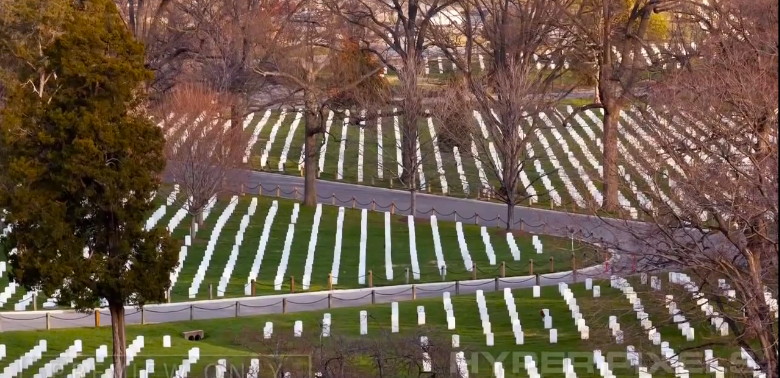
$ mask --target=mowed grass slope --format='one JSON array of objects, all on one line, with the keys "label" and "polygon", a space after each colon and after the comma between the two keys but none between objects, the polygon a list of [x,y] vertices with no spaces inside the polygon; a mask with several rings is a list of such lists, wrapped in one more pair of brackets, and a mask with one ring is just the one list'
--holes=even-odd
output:
[{"label": "mowed grass slope", "polygon": [[[592,361],[592,350],[599,349],[605,354],[614,374],[619,377],[637,377],[637,371],[625,363],[625,345],[634,345],[642,354],[642,365],[650,367],[653,376],[673,377],[663,369],[666,363],[654,360],[654,356],[660,354],[660,347],[647,344],[639,333],[630,332],[638,325],[627,299],[605,282],[601,282],[602,296],[596,299],[580,284],[571,287],[591,332],[590,340],[581,340],[568,309],[556,287],[543,287],[541,297],[533,298],[529,289],[514,290],[514,298],[525,337],[524,344],[516,346],[503,293],[486,293],[486,305],[495,339],[494,347],[486,346],[479,312],[473,294],[451,297],[457,325],[454,330],[447,330],[442,298],[426,299],[399,303],[399,338],[415,338],[425,334],[441,348],[449,348],[450,336],[456,333],[460,338],[460,347],[451,351],[464,350],[472,377],[491,377],[493,361],[502,361],[508,377],[527,377],[523,361],[525,355],[532,355],[543,377],[563,377],[561,359],[568,357],[574,360],[575,371],[579,377],[600,377]],[[331,309],[331,338],[319,338],[323,311],[279,315],[185,322],[128,327],[128,343],[141,334],[145,339],[145,347],[130,366],[130,376],[135,376],[144,366],[146,359],[155,359],[155,377],[170,376],[192,347],[200,348],[201,359],[193,368],[190,377],[203,377],[205,368],[223,357],[236,366],[248,366],[248,359],[271,350],[299,354],[313,353],[313,345],[321,345],[327,351],[337,351],[345,340],[370,342],[378,336],[390,338],[390,304],[381,304],[356,308]],[[2,343],[6,345],[8,355],[0,365],[6,365],[43,339],[48,340],[49,352],[27,371],[34,372],[78,339],[83,340],[84,352],[57,377],[64,377],[76,364],[95,354],[95,348],[111,342],[110,329],[100,328],[3,333]],[[696,342],[684,342],[673,325],[662,325],[655,312],[650,317],[658,320],[663,337],[675,350],[714,343],[714,354],[725,367],[734,349],[729,338],[715,336],[705,327],[698,327]],[[621,314],[619,321],[626,332],[624,345],[615,344],[607,329],[608,315]],[[709,376],[701,369],[703,351],[686,352],[685,362],[693,377]],[[539,314],[542,309],[549,310],[558,333],[558,342],[552,345]],[[182,331],[202,329],[207,337],[201,341],[186,341],[181,336]],[[359,329],[359,310],[368,311],[368,336],[361,336]],[[262,341],[262,330],[265,322],[273,322],[273,338],[269,341]],[[301,339],[293,339],[293,323],[298,320],[303,322],[303,335]],[[417,325],[417,306],[425,307],[426,325]],[[162,348],[162,335],[172,335],[172,348]],[[107,360],[98,366],[97,372],[102,373],[111,362]],[[367,363],[365,376],[375,376]],[[260,377],[267,377],[267,369],[261,372]]]}]

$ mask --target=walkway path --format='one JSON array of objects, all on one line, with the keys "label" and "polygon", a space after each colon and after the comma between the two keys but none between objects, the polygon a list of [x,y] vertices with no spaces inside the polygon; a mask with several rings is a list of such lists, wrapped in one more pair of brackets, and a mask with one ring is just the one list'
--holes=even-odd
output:
[{"label": "walkway path", "polygon": [[[418,298],[442,295],[443,291],[455,292],[455,282],[442,282],[410,285],[287,294],[153,305],[146,306],[143,322],[150,323],[256,315],[282,312],[282,301],[286,302],[286,312],[321,310],[328,307],[328,302],[334,307],[365,306],[373,302],[380,303],[411,299],[413,289]],[[526,207],[515,207],[515,219],[519,220],[513,228],[535,233],[566,237],[635,253],[631,258],[624,252],[612,256],[610,271],[631,272],[646,263],[635,257],[652,244],[629,230],[649,231],[651,226],[646,223]],[[410,202],[409,193],[405,191],[318,180],[319,202],[362,208],[387,209],[393,202],[399,214],[407,214]],[[503,227],[506,210],[504,205],[482,201],[424,194],[417,194],[418,216],[428,216],[435,211],[440,220],[474,221],[474,214],[485,220],[480,224]],[[299,177],[259,172],[242,172],[234,174],[230,181],[239,187],[242,182],[246,191],[259,192],[261,182],[264,195],[275,194],[278,186],[281,196],[291,198],[297,194],[299,199],[302,194],[303,180]],[[0,331],[45,329],[47,325],[47,311],[0,313]],[[493,278],[460,283],[458,289],[461,294],[506,287],[519,288],[533,286],[537,279],[534,275],[499,279],[498,284]],[[48,327],[62,328],[95,326],[95,314],[83,314],[68,310],[48,311]],[[579,270],[576,279],[571,272],[551,273],[539,277],[539,285],[554,285],[560,282],[582,281],[587,277],[608,278],[609,274],[601,265]],[[142,323],[141,311],[128,307],[127,324]],[[109,325],[111,319],[103,309],[101,325]]]},{"label": "walkway path", "polygon": [[[508,288],[529,288],[538,283],[542,286],[556,285],[560,282],[570,283],[583,281],[587,278],[598,279],[607,279],[610,273],[600,265],[578,270],[576,277],[571,271],[546,274],[538,276],[525,276],[453,282],[441,282],[421,284],[299,293],[236,298],[177,303],[149,305],[144,308],[143,312],[133,307],[126,307],[126,324],[145,324],[234,317],[282,313],[284,309],[287,313],[322,310],[333,308],[366,306],[375,303],[386,303],[421,298],[440,297],[444,291],[462,294],[474,293],[478,288],[488,292]],[[0,313],[0,331],[46,330],[48,325],[52,329],[61,328],[94,327],[96,317],[93,312],[87,313],[80,313],[70,310],[9,312]],[[110,326],[110,315],[106,309],[100,309],[100,326]],[[612,260],[621,258],[617,256]]]}]

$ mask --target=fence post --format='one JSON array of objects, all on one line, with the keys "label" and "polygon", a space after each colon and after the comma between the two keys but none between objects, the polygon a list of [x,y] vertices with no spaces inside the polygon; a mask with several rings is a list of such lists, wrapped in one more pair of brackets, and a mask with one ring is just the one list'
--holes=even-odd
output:
[{"label": "fence post", "polygon": [[286,314],[287,310],[287,302],[286,298],[283,298],[282,301],[282,313],[285,314]]},{"label": "fence post", "polygon": [[193,320],[194,316],[193,312],[194,310],[194,306],[192,305],[190,305],[189,312],[189,320]]},{"label": "fence post", "polygon": [[477,278],[477,266],[475,262],[473,262],[472,265],[472,280],[476,280]]},{"label": "fence post", "polygon": [[145,307],[142,306],[140,310],[141,312],[141,324],[144,325],[146,324],[145,313]]},{"label": "fence post", "polygon": [[328,309],[331,309],[332,307],[332,294],[330,293],[329,292],[327,297],[328,299],[327,304],[328,302]]},{"label": "fence post", "polygon": [[374,199],[372,199],[371,203],[372,205],[371,209],[372,211],[376,211],[376,203]]},{"label": "fence post", "polygon": [[280,187],[281,186],[277,185],[276,190],[276,197],[280,197],[281,196],[280,193],[281,195],[280,191]]},{"label": "fence post", "polygon": [[243,183],[241,183],[240,188],[240,192],[243,197],[245,194],[245,184]]},{"label": "fence post", "polygon": [[329,273],[328,276],[327,285],[328,283],[328,290],[331,291],[333,290],[333,280],[332,273]]},{"label": "fence post", "polygon": [[500,272],[500,276],[501,278],[505,278],[506,276],[506,266],[505,261],[502,261],[501,263]]},{"label": "fence post", "polygon": [[258,197],[261,197],[263,194],[263,189],[261,184],[258,184]]},{"label": "fence post", "polygon": [[406,284],[409,284],[409,269],[410,271],[409,267],[406,267],[405,270],[405,274]]},{"label": "fence post", "polygon": [[95,321],[95,328],[100,327],[100,314],[99,309],[95,309],[94,311]]},{"label": "fence post", "polygon": [[372,270],[369,270],[368,273],[368,287],[371,288],[373,287],[373,274]]},{"label": "fence post", "polygon": [[371,293],[371,301],[372,305],[375,304],[376,304],[376,295],[375,290],[372,290]]},{"label": "fence post", "polygon": [[478,225],[479,223],[479,217],[478,213],[475,213],[475,225]]},{"label": "fence post", "polygon": [[210,300],[213,299],[213,284],[211,283],[209,283],[209,298]]},{"label": "fence post", "polygon": [[554,265],[554,258],[552,255],[549,259],[550,263],[550,270],[551,272],[555,272]]},{"label": "fence post", "polygon": [[33,311],[37,311],[37,294],[35,293],[33,293],[32,298],[33,307]]},{"label": "fence post", "polygon": [[496,292],[499,291],[499,277],[495,277],[494,280],[494,288]]},{"label": "fence post", "polygon": [[235,304],[235,316],[236,318],[239,317],[240,305],[239,301],[236,301]]},{"label": "fence post", "polygon": [[294,276],[290,276],[290,293],[294,293],[295,291],[295,283]]},{"label": "fence post", "polygon": [[351,204],[352,209],[355,209],[356,205],[356,199],[353,195],[352,200],[352,206]]},{"label": "fence post", "polygon": [[537,272],[537,274],[535,274],[535,279],[536,279],[535,281],[537,286],[540,285],[540,276]]},{"label": "fence post", "polygon": [[251,295],[254,296],[256,295],[256,281],[257,280],[253,279],[251,281]]},{"label": "fence post", "polygon": [[167,302],[170,303],[171,303],[171,293],[172,289],[170,288],[168,288],[167,293]]},{"label": "fence post", "polygon": [[414,284],[413,283],[411,287],[412,295],[412,300],[416,300],[416,285]]},{"label": "fence post", "polygon": [[49,312],[47,312],[46,315],[46,330],[50,330],[51,328],[51,317]]},{"label": "fence post", "polygon": [[455,283],[455,294],[458,295],[459,295],[459,290],[460,292],[459,288],[460,284],[459,285],[459,280],[456,280]]},{"label": "fence post", "polygon": [[394,202],[392,202],[390,207],[390,211],[391,215],[394,215],[395,211],[395,208],[396,206]]},{"label": "fence post", "polygon": [[535,260],[531,259],[529,261],[529,273],[530,275],[534,275],[533,269],[534,261]]},{"label": "fence post", "polygon": [[335,206],[336,203],[335,198],[335,193],[332,193],[331,198],[331,205]]},{"label": "fence post", "polygon": [[573,282],[577,282],[577,275],[576,258],[574,252],[572,252],[571,255],[571,263],[573,275]]}]

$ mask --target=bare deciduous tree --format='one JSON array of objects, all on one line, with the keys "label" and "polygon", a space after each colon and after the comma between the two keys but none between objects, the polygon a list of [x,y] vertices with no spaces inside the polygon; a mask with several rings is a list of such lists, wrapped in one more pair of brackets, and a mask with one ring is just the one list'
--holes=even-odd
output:
[{"label": "bare deciduous tree", "polygon": [[594,108],[604,108],[603,125],[603,199],[602,208],[608,211],[615,211],[619,209],[618,141],[620,112],[642,96],[642,80],[646,79],[651,67],[665,67],[658,60],[648,63],[645,57],[650,50],[649,39],[653,19],[675,10],[682,2],[675,0],[642,0],[630,2],[619,0],[589,0],[573,3],[566,7],[565,19],[567,23],[567,29],[571,30],[580,50],[573,53],[579,59],[594,56],[598,98],[597,102],[580,107],[579,111]]},{"label": "bare deciduous tree", "polygon": [[355,103],[364,105],[382,103],[386,100],[384,81],[380,79],[381,67],[362,67],[344,59],[361,59],[350,54],[352,41],[349,29],[325,8],[310,0],[302,0],[296,3],[288,4],[288,8],[277,15],[276,29],[268,34],[262,45],[265,52],[254,68],[255,73],[263,77],[270,78],[283,85],[284,90],[281,97],[274,100],[303,107],[305,128],[304,163],[304,205],[316,205],[316,180],[318,176],[318,163],[321,146],[317,138],[324,135],[328,111],[338,107],[346,97]]},{"label": "bare deciduous tree", "polygon": [[[645,131],[657,141],[659,153],[681,167],[682,174],[659,183],[686,199],[677,210],[667,216],[655,218],[649,231],[630,230],[641,240],[660,241],[648,246],[642,257],[653,262],[652,267],[663,266],[688,272],[697,282],[703,295],[717,311],[709,317],[718,317],[728,324],[735,346],[744,348],[766,374],[776,374],[778,366],[777,311],[770,308],[771,297],[778,298],[778,144],[778,59],[777,2],[769,0],[711,1],[701,14],[707,33],[698,44],[698,57],[691,59],[688,69],[672,74],[648,96],[649,106],[644,112]],[[724,279],[731,289],[722,289],[719,279]]]},{"label": "bare deciduous tree", "polygon": [[334,13],[362,30],[362,48],[375,54],[390,69],[398,75],[399,84],[395,91],[399,102],[398,110],[403,116],[401,128],[402,173],[398,177],[406,189],[410,191],[412,214],[416,213],[416,192],[421,189],[421,183],[417,176],[422,163],[418,161],[419,149],[419,118],[426,116],[423,104],[423,90],[419,84],[418,79],[423,70],[423,56],[429,46],[428,34],[435,17],[444,9],[454,4],[456,0],[395,0],[386,2],[370,0],[329,1],[325,2]]},{"label": "bare deciduous tree", "polygon": [[[507,205],[507,231],[514,225],[514,206],[532,196],[529,188],[550,171],[530,179],[523,173],[533,162],[546,156],[533,153],[532,145],[537,142],[538,132],[549,126],[541,116],[567,94],[566,90],[553,94],[553,84],[566,70],[562,59],[566,41],[566,32],[559,28],[559,21],[564,14],[562,5],[540,0],[522,1],[506,0],[502,1],[464,0],[457,4],[461,11],[457,18],[431,29],[434,42],[457,67],[464,78],[443,101],[438,112],[443,116],[465,105],[476,110],[459,120],[469,136],[473,158],[480,160],[491,178],[499,183],[499,188],[490,188],[495,196]],[[487,58],[484,71],[473,66],[474,61],[479,54]],[[536,68],[537,55],[541,55],[548,61],[541,71]],[[464,103],[458,99],[471,99]]]},{"label": "bare deciduous tree", "polygon": [[229,103],[222,102],[219,96],[212,91],[196,85],[183,85],[173,92],[164,109],[175,109],[178,119],[174,117],[163,124],[167,140],[165,153],[167,161],[166,174],[174,184],[178,184],[184,195],[182,206],[192,217],[193,224],[202,225],[203,210],[212,199],[226,190],[226,180],[242,163],[246,141],[242,128],[234,128],[230,126],[230,112]]}]

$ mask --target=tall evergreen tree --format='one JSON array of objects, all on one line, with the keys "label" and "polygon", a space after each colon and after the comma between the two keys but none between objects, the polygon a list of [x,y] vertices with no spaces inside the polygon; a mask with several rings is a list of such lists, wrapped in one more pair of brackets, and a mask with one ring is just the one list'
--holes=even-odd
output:
[{"label": "tall evergreen tree", "polygon": [[[151,75],[144,67],[143,46],[134,41],[110,0],[83,0],[68,3],[67,18],[54,41],[43,49],[44,59],[37,60],[35,69],[18,70],[16,80],[11,81],[6,106],[0,114],[0,208],[7,210],[6,221],[13,229],[3,240],[12,269],[12,278],[30,290],[37,289],[50,296],[59,288],[59,301],[88,311],[103,299],[107,301],[112,320],[114,356],[114,377],[124,378],[126,364],[124,318],[124,305],[142,305],[147,302],[162,301],[170,284],[169,275],[177,263],[177,245],[163,229],[144,230],[144,221],[152,209],[151,194],[158,189],[160,173],[164,167],[162,132],[142,113],[140,90]],[[40,76],[41,71],[51,73],[52,79],[45,82],[46,90],[25,85],[28,80]],[[29,0],[11,0],[16,3],[34,3]]]}]

